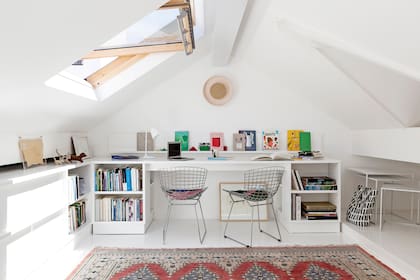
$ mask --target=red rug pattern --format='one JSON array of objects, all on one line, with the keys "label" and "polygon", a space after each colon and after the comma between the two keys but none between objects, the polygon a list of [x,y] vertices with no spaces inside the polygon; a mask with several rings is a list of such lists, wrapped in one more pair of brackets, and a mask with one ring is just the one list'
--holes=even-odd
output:
[{"label": "red rug pattern", "polygon": [[350,246],[302,247],[239,248],[170,249],[128,249],[100,248],[94,249],[67,279],[101,279],[124,280],[145,279],[149,280],[172,279],[202,279],[209,280],[218,279],[222,280],[233,279],[296,279],[321,280],[361,279],[382,280],[405,279],[357,246]]}]

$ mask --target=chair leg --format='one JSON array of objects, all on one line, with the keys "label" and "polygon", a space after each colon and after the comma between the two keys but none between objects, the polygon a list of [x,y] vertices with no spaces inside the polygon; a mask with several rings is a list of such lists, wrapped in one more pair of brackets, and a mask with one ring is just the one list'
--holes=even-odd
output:
[{"label": "chair leg", "polygon": [[169,221],[171,210],[172,205],[169,201],[168,204],[168,205],[166,221],[163,229],[163,244],[166,244],[166,236],[169,223]]},{"label": "chair leg", "polygon": [[260,233],[261,232],[274,239],[280,242],[281,242],[281,235],[278,222],[276,213],[274,208],[273,203],[269,203],[271,204],[272,211],[273,209],[273,214],[276,225],[277,230],[278,234],[278,237],[275,236],[267,232],[260,229]]},{"label": "chair leg", "polygon": [[251,247],[249,245],[235,239],[227,235],[227,230],[231,215],[234,204],[239,201],[233,201],[232,199],[232,203],[228,216],[227,221],[225,227],[224,234],[224,238],[229,239],[242,245],[247,247]]},{"label": "chair leg", "polygon": [[207,232],[207,229],[205,221],[203,212],[202,207],[200,200],[198,200],[198,204],[200,208],[201,215],[204,228],[204,230],[203,235],[201,235],[199,219],[198,216],[196,207],[197,205],[196,203],[194,207],[195,209],[196,219],[197,221],[198,231],[200,243],[203,244],[203,242]]}]

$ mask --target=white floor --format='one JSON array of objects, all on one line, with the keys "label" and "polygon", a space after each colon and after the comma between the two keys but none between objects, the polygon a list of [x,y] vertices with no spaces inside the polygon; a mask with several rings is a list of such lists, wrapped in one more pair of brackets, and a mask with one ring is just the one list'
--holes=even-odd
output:
[{"label": "white floor", "polygon": [[[207,221],[208,232],[204,244],[200,245],[194,221],[190,220],[175,220],[170,223],[166,246],[162,244],[162,221],[154,221],[148,230],[146,235],[88,235],[78,244],[70,244],[56,255],[52,256],[45,264],[34,272],[28,279],[64,279],[83,259],[89,251],[96,247],[157,248],[182,248],[213,247],[241,247],[236,243],[223,237],[224,224],[217,221]],[[383,232],[378,233],[377,227],[372,226],[362,230],[351,225],[343,225],[343,233],[315,234],[288,234],[285,229],[281,227],[282,242],[278,242],[257,231],[254,234],[254,246],[287,246],[357,244],[361,245],[364,249],[408,279],[420,279],[420,272],[412,268],[420,267],[420,258],[418,254],[420,248],[419,233],[420,229],[410,226],[406,229],[396,225],[386,224]],[[245,241],[249,239],[249,223],[235,223],[232,229],[237,237]],[[274,222],[265,223],[264,227],[274,234],[275,230]]]}]

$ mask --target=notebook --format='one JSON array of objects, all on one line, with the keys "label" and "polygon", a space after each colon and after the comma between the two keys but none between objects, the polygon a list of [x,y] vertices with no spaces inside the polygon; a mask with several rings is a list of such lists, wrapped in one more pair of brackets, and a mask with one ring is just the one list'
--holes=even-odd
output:
[{"label": "notebook", "polygon": [[181,143],[179,142],[168,142],[168,159],[171,160],[192,160],[192,158],[184,157],[181,156]]}]

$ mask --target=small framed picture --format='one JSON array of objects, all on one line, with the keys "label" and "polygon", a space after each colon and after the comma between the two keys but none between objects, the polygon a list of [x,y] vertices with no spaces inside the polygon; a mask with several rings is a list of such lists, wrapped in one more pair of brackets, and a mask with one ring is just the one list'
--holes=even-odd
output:
[{"label": "small framed picture", "polygon": [[90,156],[88,145],[88,140],[87,136],[72,136],[72,140],[74,149],[76,155],[79,155],[83,153],[86,155],[86,158],[89,158]]},{"label": "small framed picture", "polygon": [[239,133],[244,134],[245,134],[246,138],[245,145],[245,151],[256,151],[256,131],[254,130],[239,130]]},{"label": "small framed picture", "polygon": [[224,148],[224,133],[220,132],[212,132],[211,131],[210,136],[211,149],[216,150],[221,150],[221,152]]},{"label": "small framed picture", "polygon": [[275,132],[271,132],[263,131],[263,150],[278,150],[279,148],[279,132],[276,130]]},{"label": "small framed picture", "polygon": [[[232,203],[229,193],[223,190],[238,190],[243,189],[243,182],[222,182],[219,184],[220,204],[220,221],[227,221],[228,216]],[[251,221],[251,208],[246,201],[241,202],[237,202],[233,207],[232,212],[230,217],[230,221]],[[260,221],[268,220],[268,216],[267,205],[259,205],[260,217]],[[256,211],[254,213],[254,220],[258,219]]]}]

